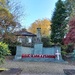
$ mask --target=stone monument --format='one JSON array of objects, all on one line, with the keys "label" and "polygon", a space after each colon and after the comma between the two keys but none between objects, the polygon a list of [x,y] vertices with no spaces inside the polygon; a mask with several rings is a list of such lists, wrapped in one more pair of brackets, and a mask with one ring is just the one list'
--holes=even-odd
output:
[{"label": "stone monument", "polygon": [[37,32],[36,43],[42,43],[41,40],[41,28],[37,28]]},{"label": "stone monument", "polygon": [[37,28],[37,34],[36,41],[34,45],[34,50],[35,48],[34,54],[42,54],[43,43],[41,41],[41,28]]},{"label": "stone monument", "polygon": [[[41,35],[41,28],[37,28],[37,32],[34,42],[35,40],[34,45],[34,47],[29,47],[21,46],[17,46],[16,55],[15,56],[15,60],[19,60],[32,61],[46,61],[59,62],[64,62],[64,60],[62,58],[61,51],[61,47],[60,46],[48,47],[49,48],[45,47],[47,48],[43,47],[43,44],[41,40],[42,36]],[[30,38],[29,41],[30,44],[32,38]],[[31,34],[30,33],[30,35],[31,35]]]}]

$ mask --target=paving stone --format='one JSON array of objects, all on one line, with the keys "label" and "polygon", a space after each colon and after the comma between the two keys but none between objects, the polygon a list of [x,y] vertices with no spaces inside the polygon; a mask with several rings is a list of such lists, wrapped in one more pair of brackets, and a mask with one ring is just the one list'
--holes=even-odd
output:
[{"label": "paving stone", "polygon": [[75,75],[75,69],[64,69],[64,73],[67,75]]},{"label": "paving stone", "polygon": [[[43,75],[41,74],[46,75],[44,74],[48,75],[47,74],[51,75],[49,74],[54,75],[63,75],[64,73],[63,69],[75,69],[75,65],[70,64],[66,63],[60,63],[46,62],[28,62],[20,61],[6,60],[6,62],[4,64],[0,65],[0,67],[9,68],[21,68],[22,70],[21,74],[20,75],[30,74],[29,75],[33,74],[40,75],[38,74]],[[9,64],[10,64],[10,65],[9,66]]]},{"label": "paving stone", "polygon": [[22,70],[19,68],[12,68],[6,71],[1,72],[1,74],[0,75],[19,75],[20,74]]}]

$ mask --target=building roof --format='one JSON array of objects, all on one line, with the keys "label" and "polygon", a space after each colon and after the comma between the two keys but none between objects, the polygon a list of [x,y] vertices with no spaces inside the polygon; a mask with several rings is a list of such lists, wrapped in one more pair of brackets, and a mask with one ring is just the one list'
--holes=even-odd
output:
[{"label": "building roof", "polygon": [[14,33],[16,34],[14,35],[19,36],[35,36],[37,35],[27,31],[18,31]]}]

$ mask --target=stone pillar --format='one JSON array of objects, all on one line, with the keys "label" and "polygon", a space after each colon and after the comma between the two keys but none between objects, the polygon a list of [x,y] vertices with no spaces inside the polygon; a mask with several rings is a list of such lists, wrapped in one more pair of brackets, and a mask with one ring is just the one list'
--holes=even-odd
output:
[{"label": "stone pillar", "polygon": [[34,45],[34,54],[42,54],[43,44],[41,41],[41,28],[37,28],[37,34],[36,41]]},{"label": "stone pillar", "polygon": [[41,28],[37,28],[37,34],[36,43],[41,43]]}]

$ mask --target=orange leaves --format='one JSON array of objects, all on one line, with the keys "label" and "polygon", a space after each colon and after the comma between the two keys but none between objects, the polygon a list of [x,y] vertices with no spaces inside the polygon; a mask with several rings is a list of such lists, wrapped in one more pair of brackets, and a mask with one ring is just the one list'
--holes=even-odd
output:
[{"label": "orange leaves", "polygon": [[50,31],[51,27],[50,28],[51,23],[49,19],[44,19],[40,20],[37,20],[33,23],[31,25],[28,30],[29,31],[35,34],[36,34],[36,32],[37,30],[35,29],[40,28],[41,28],[41,32],[42,36],[46,36],[50,35]]}]

